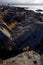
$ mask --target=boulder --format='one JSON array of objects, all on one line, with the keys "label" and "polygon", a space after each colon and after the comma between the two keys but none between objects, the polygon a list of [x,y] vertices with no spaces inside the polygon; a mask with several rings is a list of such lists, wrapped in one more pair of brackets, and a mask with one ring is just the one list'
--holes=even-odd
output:
[{"label": "boulder", "polygon": [[43,65],[41,64],[40,55],[39,54],[33,51],[28,51],[23,53],[22,53],[16,56],[17,57],[10,58],[6,60],[4,60],[2,64],[0,64],[1,65]]}]

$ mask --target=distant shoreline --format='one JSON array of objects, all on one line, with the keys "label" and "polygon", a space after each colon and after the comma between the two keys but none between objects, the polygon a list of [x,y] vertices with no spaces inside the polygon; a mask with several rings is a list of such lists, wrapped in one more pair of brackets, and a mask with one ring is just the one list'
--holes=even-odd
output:
[{"label": "distant shoreline", "polygon": [[28,10],[34,10],[34,11],[38,9],[42,9],[43,11],[43,2],[42,4],[40,3],[41,4],[37,3],[16,3],[8,2],[10,3],[6,2],[0,2],[0,5],[8,6],[19,7],[23,7],[27,9]]},{"label": "distant shoreline", "polygon": [[19,3],[13,2],[15,3],[9,2],[0,2],[0,5],[9,5],[7,4],[12,5],[17,5],[28,6],[43,6],[43,3]]}]

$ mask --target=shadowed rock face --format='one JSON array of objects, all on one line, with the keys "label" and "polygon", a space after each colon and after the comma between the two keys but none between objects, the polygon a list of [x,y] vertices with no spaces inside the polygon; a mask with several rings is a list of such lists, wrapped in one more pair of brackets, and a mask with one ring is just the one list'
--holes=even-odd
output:
[{"label": "shadowed rock face", "polygon": [[3,64],[0,64],[1,65],[43,65],[41,64],[40,55],[33,51],[27,51],[29,52],[25,52],[20,54],[15,57],[8,59],[3,61]]},{"label": "shadowed rock face", "polygon": [[[43,54],[43,38],[42,40],[38,38],[40,38],[43,37],[43,24],[39,25],[41,24],[38,25],[34,24],[36,22],[37,24],[39,20],[40,23],[43,22],[43,14],[39,13],[35,13],[35,12],[30,10],[30,11],[27,12],[26,10],[19,9],[19,11],[17,7],[17,11],[15,8],[12,7],[12,8],[7,7],[9,8],[6,7],[2,9],[1,10],[1,11],[5,12],[0,14],[3,14],[5,18],[2,17],[2,18],[5,22],[7,25],[11,23],[16,21],[17,23],[16,27],[12,29],[14,33],[14,42],[13,42],[6,38],[6,36],[4,36],[0,31],[0,47],[1,45],[0,51],[2,47],[2,51],[0,53],[0,58],[2,56],[3,58],[3,56],[8,58],[10,59],[4,60],[2,62],[2,59],[0,59],[0,63],[2,63],[0,65],[43,65],[43,56],[42,54],[40,59],[40,55],[33,51],[31,51],[25,52],[23,50],[24,49],[26,49],[24,48],[28,46],[30,49],[30,50],[34,50],[41,54],[40,52],[42,52]],[[26,12],[23,14],[23,13],[24,12],[20,13],[22,11]],[[9,46],[11,46],[10,49],[10,52],[9,50]],[[6,52],[3,53],[3,48],[5,52],[6,50]],[[40,44],[37,43],[40,41]],[[13,50],[12,52],[11,50],[12,48]],[[21,53],[23,51],[24,52],[25,53],[22,53]],[[9,58],[11,57],[12,57],[14,58]],[[14,43],[15,41],[15,45]],[[19,51],[20,51],[19,53],[18,50]],[[7,55],[8,53],[8,57]],[[18,56],[17,53],[18,54],[19,54]],[[15,56],[16,54],[17,56]],[[16,57],[13,57],[14,56]]]},{"label": "shadowed rock face", "polygon": [[41,54],[41,61],[42,65],[43,65],[43,54]]}]

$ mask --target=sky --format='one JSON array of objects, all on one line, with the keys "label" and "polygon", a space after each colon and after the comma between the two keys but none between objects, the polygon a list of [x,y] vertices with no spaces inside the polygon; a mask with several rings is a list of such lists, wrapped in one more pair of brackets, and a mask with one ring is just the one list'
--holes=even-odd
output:
[{"label": "sky", "polygon": [[0,0],[0,2],[11,2],[22,3],[43,3],[43,0]]}]

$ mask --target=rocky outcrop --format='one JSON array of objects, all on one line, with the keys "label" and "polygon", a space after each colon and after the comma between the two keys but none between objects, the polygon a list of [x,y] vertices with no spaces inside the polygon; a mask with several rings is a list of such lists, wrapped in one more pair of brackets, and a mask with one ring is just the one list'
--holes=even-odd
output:
[{"label": "rocky outcrop", "polygon": [[41,63],[40,56],[39,54],[33,51],[28,51],[23,53],[22,53],[18,55],[17,56],[3,61],[3,63],[1,64],[0,65],[42,65]]}]

